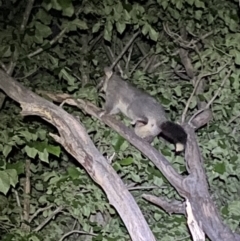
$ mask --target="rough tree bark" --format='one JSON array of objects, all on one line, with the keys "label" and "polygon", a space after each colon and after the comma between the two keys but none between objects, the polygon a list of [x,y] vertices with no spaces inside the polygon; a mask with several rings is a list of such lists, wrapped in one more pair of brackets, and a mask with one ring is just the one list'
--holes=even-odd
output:
[{"label": "rough tree bark", "polygon": [[30,115],[35,115],[39,116],[56,127],[59,132],[60,136],[52,134],[50,135],[65,148],[86,170],[94,181],[101,186],[107,196],[109,201],[116,209],[123,221],[133,241],[156,241],[149,227],[133,197],[131,195],[122,181],[108,162],[96,148],[89,137],[85,129],[77,119],[59,107],[28,90],[1,70],[0,71],[0,88],[11,98],[21,104],[23,116]]}]

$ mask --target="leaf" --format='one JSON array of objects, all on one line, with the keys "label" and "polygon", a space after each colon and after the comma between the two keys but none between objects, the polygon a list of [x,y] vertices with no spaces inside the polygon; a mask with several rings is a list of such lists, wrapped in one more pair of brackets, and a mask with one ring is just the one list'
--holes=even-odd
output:
[{"label": "leaf", "polygon": [[49,153],[58,157],[60,156],[61,150],[60,146],[56,146],[48,144],[46,147],[46,149]]},{"label": "leaf", "polygon": [[62,8],[58,1],[59,0],[51,0],[52,6],[52,8],[60,11],[61,9],[62,11]]},{"label": "leaf", "polygon": [[8,174],[10,183],[14,188],[15,186],[18,182],[18,175],[16,170],[14,169],[7,169],[4,171]]},{"label": "leaf", "polygon": [[76,26],[76,27],[82,30],[84,30],[88,29],[88,27],[86,22],[79,19],[76,19],[70,23]]},{"label": "leaf", "polygon": [[126,24],[124,23],[117,22],[116,25],[117,30],[121,35],[123,33],[126,28]]},{"label": "leaf", "polygon": [[180,18],[180,14],[178,10],[171,8],[169,8],[169,12],[174,19],[178,20]]},{"label": "leaf", "polygon": [[68,73],[66,69],[64,68],[63,70],[62,68],[59,74],[59,77],[65,79],[68,83],[68,85],[75,85],[76,79],[76,78],[72,76],[72,75]]},{"label": "leaf", "polygon": [[155,212],[154,213],[153,218],[154,216],[155,221],[160,221],[162,217],[162,216],[161,212],[160,214]]},{"label": "leaf", "polygon": [[228,208],[229,214],[236,216],[240,216],[240,201],[238,200],[234,201],[232,201],[232,202],[228,204]]},{"label": "leaf", "polygon": [[181,86],[178,85],[178,86],[174,88],[174,90],[176,94],[177,97],[181,97],[182,95]]},{"label": "leaf", "polygon": [[150,37],[153,41],[157,41],[159,34],[150,26],[149,31],[149,35]]},{"label": "leaf", "polygon": [[190,109],[194,109],[197,105],[197,97],[195,96],[193,96],[191,100],[191,102],[189,106]]},{"label": "leaf", "polygon": [[203,2],[199,0],[195,0],[195,2],[194,2],[196,7],[199,8],[205,8],[205,6],[204,2]]},{"label": "leaf", "polygon": [[5,144],[2,152],[5,158],[6,157],[7,157],[10,152],[11,152],[12,148],[12,146],[11,146],[7,144],[6,146]]},{"label": "leaf", "polygon": [[134,161],[135,160],[131,157],[127,157],[129,158],[125,158],[118,162],[121,166],[126,166],[131,165]]},{"label": "leaf", "polygon": [[187,3],[192,6],[194,4],[195,0],[188,0]]},{"label": "leaf", "polygon": [[23,131],[19,131],[20,136],[23,136],[26,140],[27,142],[31,142],[33,140],[37,140],[38,136],[36,133],[32,133],[27,130],[25,131],[24,129]]},{"label": "leaf", "polygon": [[180,10],[181,10],[183,6],[182,1],[178,0],[176,3],[176,8]]},{"label": "leaf", "polygon": [[42,1],[42,4],[43,8],[44,8],[48,11],[53,7],[51,2],[48,2],[48,3],[44,1],[43,3]]},{"label": "leaf", "polygon": [[110,42],[111,41],[112,33],[113,32],[109,32],[105,27],[104,32],[104,36],[103,36],[106,41]]},{"label": "leaf", "polygon": [[8,174],[4,171],[0,171],[0,192],[1,192],[6,195],[10,187],[10,182]]},{"label": "leaf", "polygon": [[118,12],[118,13],[122,13],[123,9],[123,7],[121,1],[117,1],[119,2],[114,6],[114,10]]},{"label": "leaf", "polygon": [[214,19],[213,15],[212,14],[208,14],[207,17],[208,24],[211,25],[213,23]]},{"label": "leaf", "polygon": [[153,183],[159,187],[161,187],[163,184],[163,179],[161,178],[159,178],[155,176],[153,178]]},{"label": "leaf", "polygon": [[240,52],[236,50],[235,51],[235,59],[234,59],[236,64],[239,65],[240,65]]},{"label": "leaf", "polygon": [[69,176],[73,179],[79,179],[80,174],[81,174],[77,168],[75,167],[68,167],[67,170]]},{"label": "leaf", "polygon": [[49,158],[49,155],[46,149],[45,148],[43,152],[38,152],[39,159],[44,162],[49,163],[48,156]]},{"label": "leaf", "polygon": [[6,57],[6,58],[11,56],[12,54],[12,52],[10,46],[9,45],[7,46],[0,46],[0,55],[2,58],[5,57]]},{"label": "leaf", "polygon": [[71,6],[72,4],[72,0],[57,0],[57,1],[62,8],[67,8]]},{"label": "leaf", "polygon": [[235,20],[231,19],[230,20],[229,25],[228,25],[230,30],[234,32],[236,32],[238,29],[238,24]]},{"label": "leaf", "polygon": [[149,31],[149,24],[145,23],[142,29],[142,33],[143,35],[147,35],[147,34]]},{"label": "leaf", "polygon": [[15,163],[7,163],[6,168],[7,169],[15,169],[17,173],[17,175],[25,173],[24,172],[24,163],[22,161],[18,161]]},{"label": "leaf", "polygon": [[50,28],[51,27],[49,27],[46,25],[42,24],[42,23],[37,21],[36,23],[35,21],[35,26],[36,32],[35,30],[36,36],[39,36],[43,38],[46,38],[52,34],[52,32]]},{"label": "leaf", "polygon": [[46,130],[40,129],[38,129],[37,132],[37,134],[40,140],[45,140],[47,135],[47,134]]},{"label": "leaf", "polygon": [[92,33],[94,33],[98,32],[101,26],[100,22],[99,22],[95,24],[94,25],[92,28]]},{"label": "leaf", "polygon": [[131,17],[128,11],[126,10],[124,10],[123,15],[123,17],[126,22],[130,21]]},{"label": "leaf", "polygon": [[34,148],[28,147],[30,146],[25,146],[24,150],[26,151],[27,155],[31,158],[35,158],[38,152],[38,150]]},{"label": "leaf", "polygon": [[119,134],[116,142],[113,147],[115,151],[115,152],[119,152],[119,151],[121,147],[125,141],[125,139],[121,136]]},{"label": "leaf", "polygon": [[199,20],[202,18],[202,11],[201,10],[197,10],[196,12],[195,10],[195,17],[198,21]]},{"label": "leaf", "polygon": [[138,174],[131,173],[131,178],[134,182],[139,183],[142,181],[142,180]]},{"label": "leaf", "polygon": [[214,171],[220,174],[224,174],[226,170],[225,165],[225,163],[223,162],[221,163],[217,163],[214,167]]},{"label": "leaf", "polygon": [[166,10],[166,8],[167,8],[169,4],[167,0],[163,1],[160,2],[164,10]]}]

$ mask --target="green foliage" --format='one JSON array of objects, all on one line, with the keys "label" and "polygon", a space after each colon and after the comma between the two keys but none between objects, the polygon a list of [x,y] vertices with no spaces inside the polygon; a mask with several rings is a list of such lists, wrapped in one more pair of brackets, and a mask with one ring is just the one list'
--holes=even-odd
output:
[{"label": "green foliage", "polygon": [[[104,67],[110,65],[111,61],[106,53],[107,46],[111,47],[114,56],[118,55],[136,31],[140,33],[133,47],[129,67],[125,72],[136,85],[144,89],[162,103],[171,119],[178,120],[193,89],[192,83],[182,79],[174,73],[178,66],[183,66],[177,54],[179,46],[162,28],[166,24],[177,40],[182,26],[186,27],[189,42],[210,33],[208,37],[199,42],[198,52],[190,50],[189,54],[196,74],[212,73],[228,62],[232,71],[231,77],[225,84],[211,106],[214,120],[197,132],[199,144],[205,160],[204,165],[208,179],[211,193],[225,221],[233,231],[239,232],[239,184],[240,162],[239,147],[240,73],[239,68],[240,62],[238,2],[234,1],[168,0],[137,1],[95,0],[87,1],[65,0],[45,0],[35,3],[24,31],[19,30],[28,1],[11,1],[0,1],[0,61],[6,65],[13,60],[17,62],[13,75],[18,81],[34,91],[43,90],[55,93],[60,92],[72,94],[75,98],[84,98],[101,107],[103,101],[97,93],[96,86],[102,76]],[[20,118],[20,106],[7,99],[0,113],[0,235],[2,240],[60,240],[65,234],[74,229],[95,234],[91,240],[130,240],[124,225],[102,191],[90,178],[82,168],[48,134],[57,132],[54,128],[36,117]],[[112,165],[127,186],[138,203],[157,240],[191,240],[186,227],[186,219],[182,216],[168,214],[143,200],[141,194],[148,193],[170,199],[181,199],[159,170],[118,134],[95,119],[74,108],[63,105],[66,110],[80,119],[94,143],[102,154],[112,161]],[[197,111],[197,99],[208,102],[214,96],[226,74],[225,69],[217,74],[205,77],[205,91],[192,99],[188,112],[189,117]],[[187,174],[183,156],[174,156],[172,145],[162,139],[155,139],[153,145],[162,152],[180,174]],[[144,56],[149,58],[156,57],[158,68],[147,73],[142,71],[149,62],[144,58],[130,77],[129,73]],[[30,231],[23,228],[22,209],[29,197]],[[24,193],[28,160],[30,160],[30,180],[31,192],[29,196]],[[60,207],[63,209],[38,231],[37,228]],[[85,235],[72,234],[64,240],[84,240]],[[123,67],[128,60],[127,54],[120,63]],[[118,116],[126,125],[130,126],[129,120]]]}]

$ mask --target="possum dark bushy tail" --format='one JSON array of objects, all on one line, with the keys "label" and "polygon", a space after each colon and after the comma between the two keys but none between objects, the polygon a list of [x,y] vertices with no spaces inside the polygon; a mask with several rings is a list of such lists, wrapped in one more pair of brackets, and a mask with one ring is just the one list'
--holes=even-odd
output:
[{"label": "possum dark bushy tail", "polygon": [[160,127],[161,129],[162,134],[167,138],[171,140],[175,145],[175,148],[176,152],[180,152],[184,150],[187,140],[187,135],[183,128],[179,125],[170,121],[165,121],[167,122],[163,122]]}]

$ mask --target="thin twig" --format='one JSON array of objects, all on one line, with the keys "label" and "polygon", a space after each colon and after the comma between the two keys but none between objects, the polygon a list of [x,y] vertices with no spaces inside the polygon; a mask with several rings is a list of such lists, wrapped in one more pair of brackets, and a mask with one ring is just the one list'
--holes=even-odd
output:
[{"label": "thin twig", "polygon": [[[51,46],[59,40],[64,34],[68,28],[69,27],[65,27],[62,31],[51,40],[48,44],[50,44],[50,46]],[[27,55],[28,58],[30,58],[44,51],[46,49],[44,48],[40,48],[35,51]]]},{"label": "thin twig", "polygon": [[16,197],[17,204],[20,209],[20,217],[23,222],[22,208],[20,201],[20,199],[18,193],[14,188],[13,191],[14,189],[14,193]]},{"label": "thin twig", "polygon": [[212,98],[205,107],[198,111],[192,116],[188,122],[190,124],[191,122],[197,115],[206,110],[209,109],[210,106],[219,94],[222,88],[227,80],[230,76],[232,71],[230,69],[227,73],[227,74],[223,80],[220,86],[213,97]]},{"label": "thin twig", "polygon": [[100,41],[103,36],[103,34],[99,34],[99,36],[93,40],[93,41],[89,47],[89,51],[92,51],[94,47],[98,42],[99,41]]},{"label": "thin twig", "polygon": [[182,123],[184,123],[188,109],[192,100],[192,98],[193,98],[199,84],[202,79],[203,78],[213,75],[220,73],[229,63],[229,62],[227,63],[217,70],[216,72],[203,74],[202,75],[200,74],[197,79],[195,83],[194,89],[193,90],[188,100],[185,108],[182,115]]},{"label": "thin twig", "polygon": [[[29,19],[30,14],[33,7],[34,1],[35,0],[29,0],[27,5],[25,9],[25,11],[23,15],[23,19],[20,27],[20,32],[21,34],[24,33],[27,23]],[[19,55],[17,54],[16,56],[13,52],[12,54],[11,61],[10,61],[7,71],[7,73],[11,76],[13,72],[16,65],[17,59],[18,61]]]},{"label": "thin twig", "polygon": [[240,117],[240,112],[238,115],[233,117],[227,124],[228,127],[233,121],[234,121],[238,118]]},{"label": "thin twig", "polygon": [[72,234],[76,233],[81,234],[93,236],[97,236],[97,234],[85,232],[86,231],[73,230],[69,232],[62,236],[60,240],[58,241],[63,241],[66,237],[71,235]]},{"label": "thin twig", "polygon": [[164,189],[168,187],[164,186],[166,187],[152,186],[138,186],[136,187],[128,187],[129,192],[130,191],[139,190],[154,189],[160,189],[158,188]]},{"label": "thin twig", "polygon": [[21,23],[20,29],[21,33],[23,33],[26,27],[31,11],[33,7],[34,1],[35,0],[29,0],[24,13],[23,18],[22,25]]},{"label": "thin twig", "polygon": [[49,205],[51,206],[48,206],[44,208],[39,208],[29,219],[29,223],[40,213],[53,207],[53,205]]},{"label": "thin twig", "polygon": [[0,65],[5,72],[7,72],[7,68],[5,64],[1,61],[0,60]]},{"label": "thin twig", "polygon": [[112,70],[122,57],[128,49],[137,36],[139,35],[140,31],[137,31],[125,46],[122,51],[115,60],[110,67],[111,71]]},{"label": "thin twig", "polygon": [[36,69],[31,72],[30,72],[22,77],[15,77],[16,80],[21,80],[29,77],[35,73],[40,69],[38,68]]},{"label": "thin twig", "polygon": [[129,64],[132,56],[133,48],[134,45],[131,45],[128,56],[125,68],[125,70],[128,74],[129,68]]},{"label": "thin twig", "polygon": [[150,53],[147,54],[138,61],[138,62],[133,68],[130,73],[130,77],[133,73],[143,60],[144,60],[150,55],[152,54]]},{"label": "thin twig", "polygon": [[63,207],[61,206],[59,207],[51,214],[50,215],[50,216],[43,221],[38,227],[33,230],[36,232],[37,232],[43,228],[55,215],[63,210]]},{"label": "thin twig", "polygon": [[[115,56],[112,50],[108,45],[107,48],[111,57],[112,61],[114,61],[115,57]],[[119,63],[116,63],[116,65],[121,75],[122,77],[123,75],[123,71]],[[111,67],[110,69],[112,70]]]},{"label": "thin twig", "polygon": [[143,70],[145,72],[146,72],[151,64],[155,61],[156,57],[156,56],[157,55],[153,54],[145,66]]},{"label": "thin twig", "polygon": [[213,31],[211,31],[202,36],[203,37],[198,37],[198,39],[194,40],[190,40],[192,41],[188,42],[185,40],[179,35],[178,34],[171,31],[170,30],[167,24],[168,23],[164,24],[163,25],[164,31],[172,38],[174,39],[174,42],[178,42],[181,47],[184,48],[189,48],[194,49],[197,43],[202,40],[206,38],[212,34],[213,34]]},{"label": "thin twig", "polygon": [[28,159],[26,161],[25,168],[25,172],[24,189],[24,193],[23,210],[23,217],[25,222],[23,223],[22,223],[21,227],[26,230],[30,231],[30,226],[26,223],[29,223],[30,207],[30,199],[31,185],[30,181],[31,173],[30,169],[31,161],[32,160]]}]

